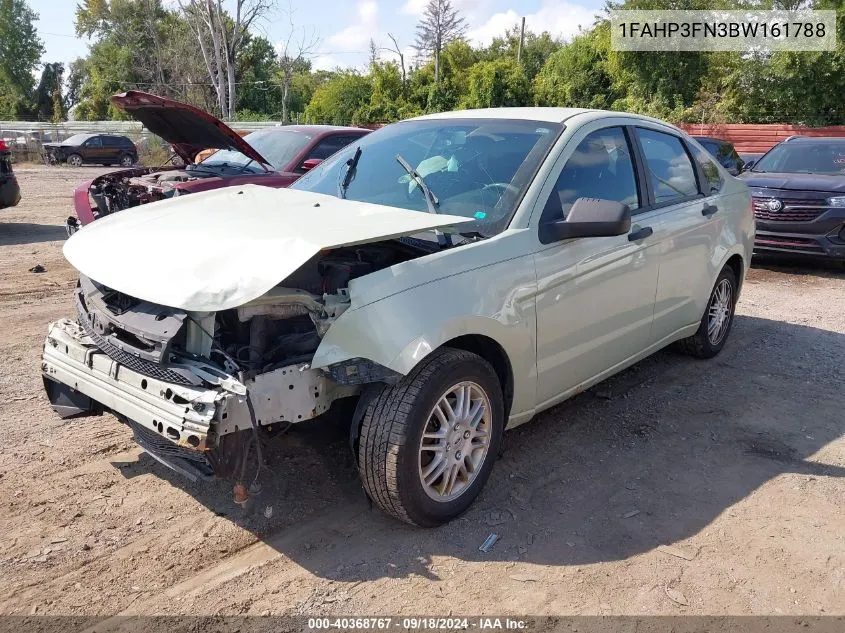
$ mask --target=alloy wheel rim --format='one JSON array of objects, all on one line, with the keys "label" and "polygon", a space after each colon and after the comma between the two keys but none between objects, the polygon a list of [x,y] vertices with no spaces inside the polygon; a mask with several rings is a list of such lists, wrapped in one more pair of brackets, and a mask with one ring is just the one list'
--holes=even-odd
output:
[{"label": "alloy wheel rim", "polygon": [[463,381],[452,386],[444,392],[428,415],[420,444],[418,466],[420,481],[427,495],[437,502],[449,502],[459,497],[472,485],[485,462],[489,449],[492,426],[490,401],[485,391],[475,382]]},{"label": "alloy wheel rim", "polygon": [[717,345],[722,341],[726,334],[731,320],[732,296],[732,289],[731,285],[727,279],[722,279],[717,285],[713,293],[708,310],[708,320],[707,333],[709,342],[713,345]]},{"label": "alloy wheel rim", "polygon": [[70,162],[71,166],[77,166],[81,165],[81,160],[77,157],[73,156],[75,157],[71,157]]}]

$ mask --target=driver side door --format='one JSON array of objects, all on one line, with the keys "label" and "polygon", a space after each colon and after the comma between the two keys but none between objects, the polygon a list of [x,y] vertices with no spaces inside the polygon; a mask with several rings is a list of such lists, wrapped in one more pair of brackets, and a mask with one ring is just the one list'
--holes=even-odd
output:
[{"label": "driver side door", "polygon": [[651,237],[650,212],[646,210],[646,191],[638,166],[632,130],[623,124],[608,126],[606,121],[597,121],[584,127],[567,143],[549,179],[540,194],[540,201],[545,201],[539,223],[563,219],[574,202],[581,197],[606,199],[626,203],[632,210],[631,232],[620,236],[570,239],[554,243],[540,244],[535,256],[538,286],[537,305],[537,333],[538,409],[550,406],[621,368],[649,346],[658,276],[659,250]]}]

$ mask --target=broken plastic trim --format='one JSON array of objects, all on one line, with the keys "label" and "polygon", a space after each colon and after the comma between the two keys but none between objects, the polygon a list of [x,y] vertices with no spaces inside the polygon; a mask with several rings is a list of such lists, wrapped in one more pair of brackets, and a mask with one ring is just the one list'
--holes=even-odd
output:
[{"label": "broken plastic trim", "polygon": [[397,372],[367,359],[361,358],[354,358],[325,368],[334,382],[341,385],[361,385],[378,382],[393,385],[399,382],[403,376]]}]

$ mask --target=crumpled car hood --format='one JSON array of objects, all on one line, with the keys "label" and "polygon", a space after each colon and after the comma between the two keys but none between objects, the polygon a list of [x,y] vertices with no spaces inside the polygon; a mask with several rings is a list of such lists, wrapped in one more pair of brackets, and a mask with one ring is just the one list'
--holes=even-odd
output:
[{"label": "crumpled car hood", "polygon": [[347,200],[304,191],[247,185],[198,193],[147,204],[110,215],[82,228],[64,243],[64,255],[72,265],[84,275],[119,292],[157,304],[198,312],[222,310],[237,307],[266,293],[321,250],[383,240],[470,221],[466,217],[430,214]]}]

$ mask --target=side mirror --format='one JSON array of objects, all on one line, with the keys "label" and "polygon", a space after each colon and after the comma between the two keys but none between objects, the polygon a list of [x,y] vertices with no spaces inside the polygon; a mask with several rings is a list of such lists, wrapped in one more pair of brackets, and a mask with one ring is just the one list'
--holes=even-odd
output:
[{"label": "side mirror", "polygon": [[300,167],[304,171],[309,171],[318,165],[323,161],[317,158],[310,158],[303,161]]},{"label": "side mirror", "polygon": [[567,239],[587,237],[606,237],[623,235],[629,232],[631,227],[631,212],[628,206],[619,202],[592,198],[578,198],[572,206],[566,219],[541,224],[539,228],[540,243],[547,244]]},{"label": "side mirror", "polygon": [[756,164],[757,160],[755,159],[749,159],[748,161],[744,161],[741,170],[740,168],[740,172],[743,172],[749,170]]}]

